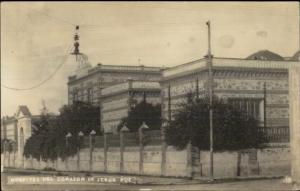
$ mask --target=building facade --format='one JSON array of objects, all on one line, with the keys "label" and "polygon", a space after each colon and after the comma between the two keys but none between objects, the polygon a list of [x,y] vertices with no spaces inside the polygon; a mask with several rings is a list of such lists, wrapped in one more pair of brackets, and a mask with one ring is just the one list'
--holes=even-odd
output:
[{"label": "building facade", "polygon": [[[213,72],[213,89],[214,95],[225,99],[235,105],[248,114],[258,119],[264,131],[271,136],[276,135],[288,140],[289,132],[289,117],[288,86],[288,65],[299,64],[295,61],[276,60],[269,60],[264,57],[264,59],[246,59],[224,58],[212,58]],[[195,61],[167,69],[163,71],[161,83],[162,93],[162,116],[164,119],[171,120],[175,111],[180,108],[180,103],[185,102],[187,94],[193,92],[200,96],[204,96],[208,91],[208,75],[207,58],[203,58]]]},{"label": "building facade", "polygon": [[99,64],[94,67],[88,67],[81,71],[75,75],[69,77],[68,84],[68,103],[72,104],[74,100],[80,101],[89,102],[95,105],[100,105],[100,95],[101,89],[120,83],[125,82],[129,79],[135,80],[154,81],[159,81],[161,77],[161,68],[157,67],[135,66],[127,66],[105,65]]},{"label": "building facade", "polygon": [[106,132],[111,132],[116,133],[118,125],[124,117],[128,116],[130,109],[140,102],[145,99],[148,103],[157,104],[161,103],[160,90],[160,86],[159,82],[141,81],[129,80],[126,82],[122,83],[105,88],[101,90],[101,121],[102,129]]},{"label": "building facade", "polygon": [[17,119],[13,116],[6,116],[2,118],[1,123],[1,139],[6,139],[16,141],[17,139]]},{"label": "building facade", "polygon": [[19,106],[16,112],[13,116],[7,117],[7,116],[2,118],[1,123],[1,139],[5,139],[14,144],[13,148],[14,152],[17,152],[18,165],[21,167],[24,165],[23,154],[25,144],[27,140],[32,134],[35,127],[34,123],[40,120],[40,116],[38,116],[32,115],[27,106],[23,105]]},{"label": "building facade", "polygon": [[289,97],[291,105],[290,110],[290,123],[291,133],[290,131],[291,139],[291,175],[294,182],[300,185],[300,116],[300,64],[299,66],[290,68],[289,75],[289,84],[290,82],[289,91]]}]

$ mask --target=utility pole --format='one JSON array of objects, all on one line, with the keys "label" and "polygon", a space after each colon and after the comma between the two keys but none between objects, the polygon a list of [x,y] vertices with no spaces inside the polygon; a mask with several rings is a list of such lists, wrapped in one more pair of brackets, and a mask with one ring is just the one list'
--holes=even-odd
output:
[{"label": "utility pole", "polygon": [[169,83],[168,88],[168,119],[170,123],[171,120],[171,87]]},{"label": "utility pole", "polygon": [[267,118],[266,116],[267,114],[266,109],[267,101],[267,97],[266,84],[266,80],[263,85],[263,90],[264,96],[263,100],[264,99],[263,105],[264,109],[264,128],[266,128],[267,124],[267,120],[266,122]]},{"label": "utility pole", "polygon": [[213,79],[212,64],[211,45],[211,36],[210,25],[210,21],[209,21],[206,23],[208,27],[208,53],[207,58],[208,76],[208,86],[209,92],[208,90],[209,96],[209,118],[210,136],[210,177],[212,181],[214,179],[213,170]]},{"label": "utility pole", "polygon": [[197,76],[196,81],[196,98],[199,99],[199,80]]}]

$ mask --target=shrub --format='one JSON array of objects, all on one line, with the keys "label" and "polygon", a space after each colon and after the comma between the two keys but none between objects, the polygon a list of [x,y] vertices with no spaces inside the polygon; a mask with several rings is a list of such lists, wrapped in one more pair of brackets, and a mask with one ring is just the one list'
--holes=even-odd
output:
[{"label": "shrub", "polygon": [[[214,97],[213,102],[213,130],[214,150],[234,150],[259,147],[263,141],[263,137],[258,128],[258,121],[251,117],[245,115],[245,113],[238,110],[224,100]],[[181,149],[185,148],[190,139],[193,146],[195,146],[202,150],[209,150],[210,144],[209,107],[209,100],[207,97],[196,99],[192,99],[191,95],[189,95],[186,103],[182,103],[179,110],[174,114],[174,119],[170,121],[166,128],[166,139],[167,143]]]}]

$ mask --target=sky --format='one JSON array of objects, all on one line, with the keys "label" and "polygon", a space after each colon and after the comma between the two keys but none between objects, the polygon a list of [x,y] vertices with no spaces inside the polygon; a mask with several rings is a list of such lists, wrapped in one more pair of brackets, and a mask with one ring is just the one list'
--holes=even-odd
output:
[{"label": "sky", "polygon": [[[77,67],[73,57],[70,53],[72,49],[75,26],[79,24],[80,46],[80,51],[88,56],[90,63],[94,66],[98,63],[113,65],[137,65],[142,64],[148,66],[174,66],[202,58],[207,52],[207,30],[206,21],[210,20],[211,24],[212,44],[212,52],[215,57],[225,57],[244,58],[259,50],[269,50],[286,57],[292,56],[299,48],[299,6],[297,2],[162,2],[1,2],[1,117],[6,115],[11,116],[16,112],[18,105],[27,105],[32,114],[39,114],[42,107],[43,100],[49,110],[56,113],[63,104],[67,104],[67,82],[68,76],[72,75]],[[44,84],[34,89],[23,91],[17,91],[8,89],[3,86],[20,89],[32,87],[39,84],[46,80]]]}]

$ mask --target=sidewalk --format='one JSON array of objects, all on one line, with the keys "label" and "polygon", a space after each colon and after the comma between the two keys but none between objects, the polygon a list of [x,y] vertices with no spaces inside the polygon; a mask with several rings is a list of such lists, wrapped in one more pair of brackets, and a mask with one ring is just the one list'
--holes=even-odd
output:
[{"label": "sidewalk", "polygon": [[48,171],[28,169],[20,169],[6,168],[4,172],[13,175],[22,175],[26,176],[27,175],[37,176],[50,175],[59,176],[82,177],[100,177],[107,178],[124,177],[128,178],[135,179],[137,184],[148,185],[182,185],[205,184],[215,184],[226,183],[246,181],[263,180],[278,179],[279,181],[281,177],[240,177],[228,179],[216,179],[213,181],[211,181],[207,178],[201,178],[195,179],[180,177],[182,178],[170,177],[151,176],[143,175],[144,176],[139,175],[117,174],[110,174],[98,172],[91,172],[93,173],[85,172],[77,172],[55,171]]},{"label": "sidewalk", "polygon": [[168,185],[187,184],[193,184],[206,183],[209,181],[202,180],[198,180],[186,178],[165,177],[140,175],[139,175],[117,174],[96,172],[77,172],[55,171],[48,171],[40,170],[26,169],[22,169],[6,168],[4,172],[5,173],[7,173],[11,175],[22,175],[27,176],[25,175],[39,176],[46,175],[78,177],[101,177],[105,178],[124,177],[128,178],[135,179],[137,184],[150,185]]},{"label": "sidewalk", "polygon": [[[88,174],[85,172],[65,172],[47,171],[27,170],[7,169],[1,181],[2,186],[5,186],[6,190],[31,190],[29,191],[38,190],[110,190],[252,190],[282,190],[286,191],[293,190],[298,190],[300,189],[299,185],[289,184],[284,183],[283,178],[270,178],[234,179],[221,179],[210,182],[206,180],[199,180],[184,178],[158,177],[150,176],[142,176],[126,175],[114,174],[94,173]],[[66,177],[71,179],[75,177],[87,177],[102,178],[117,177],[134,178],[138,181],[134,184],[129,184],[117,182],[113,183],[85,182],[74,182],[68,183],[60,182],[44,183],[40,182],[31,184],[31,183],[6,184],[7,180],[7,177],[17,177],[20,176],[28,178],[41,177],[39,178],[50,177],[57,177],[53,179]]]}]

